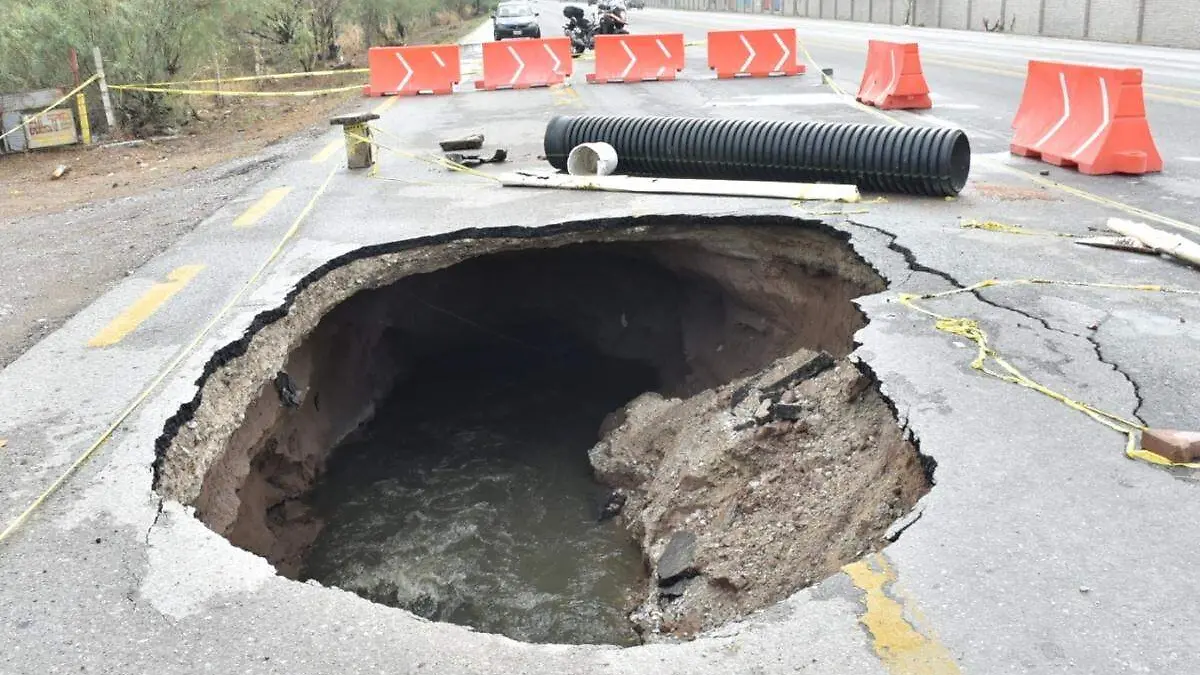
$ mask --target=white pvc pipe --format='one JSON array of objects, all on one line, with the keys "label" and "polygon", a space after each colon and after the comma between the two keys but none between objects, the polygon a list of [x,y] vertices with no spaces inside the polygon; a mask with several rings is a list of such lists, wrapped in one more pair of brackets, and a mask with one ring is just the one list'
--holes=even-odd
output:
[{"label": "white pvc pipe", "polygon": [[600,142],[581,144],[572,149],[567,158],[567,170],[570,175],[581,176],[606,176],[611,174],[616,170],[618,163],[618,157],[616,151],[610,144]]}]

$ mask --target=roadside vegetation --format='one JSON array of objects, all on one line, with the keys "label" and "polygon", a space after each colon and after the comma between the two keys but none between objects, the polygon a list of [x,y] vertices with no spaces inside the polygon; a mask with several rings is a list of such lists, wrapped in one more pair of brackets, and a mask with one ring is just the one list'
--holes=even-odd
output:
[{"label": "roadside vegetation", "polygon": [[[82,78],[92,75],[91,47],[99,47],[104,56],[106,74],[112,83],[136,83],[225,78],[247,75],[313,71],[365,65],[365,48],[377,45],[398,45],[421,42],[459,28],[464,21],[486,14],[488,0],[7,0],[4,20],[0,22],[0,93],[68,85],[73,81],[67,58],[72,47],[78,52]],[[138,136],[156,133],[194,112],[189,100],[152,92],[120,92],[114,96],[122,127]],[[315,81],[304,77],[302,88],[312,88]],[[338,77],[339,85],[353,81]]]}]

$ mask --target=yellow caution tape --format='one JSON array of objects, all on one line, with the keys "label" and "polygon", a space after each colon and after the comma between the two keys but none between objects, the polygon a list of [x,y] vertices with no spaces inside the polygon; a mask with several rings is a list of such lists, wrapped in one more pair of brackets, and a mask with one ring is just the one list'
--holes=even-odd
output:
[{"label": "yellow caution tape", "polygon": [[[996,280],[990,278],[967,287],[938,293],[922,294],[901,293],[898,297],[900,303],[911,309],[934,319],[934,325],[938,330],[970,340],[977,346],[977,352],[971,364],[972,368],[995,378],[1034,390],[1088,416],[1115,431],[1125,434],[1127,438],[1125,453],[1128,457],[1159,465],[1200,468],[1200,463],[1177,463],[1139,447],[1137,434],[1147,428],[1142,423],[1125,419],[1069,397],[1037,382],[1025,375],[1000,355],[990,344],[987,335],[977,321],[967,318],[941,315],[917,304],[917,300],[932,300],[1004,285],[1060,285],[1083,288],[1097,288],[1195,295],[1200,295],[1198,290],[1172,288],[1155,284],[1119,284],[1040,279]],[[999,370],[988,366],[989,362],[999,365]]]},{"label": "yellow caution tape", "polygon": [[41,111],[25,119],[22,123],[11,129],[0,134],[0,140],[24,128],[39,117],[45,114],[77,94],[99,78],[98,74],[89,78],[74,89]]},{"label": "yellow caution tape", "polygon": [[[499,178],[445,158],[423,153],[416,153],[402,150],[382,144],[376,140],[370,139],[351,133],[345,135],[360,143],[372,143],[378,147],[406,158],[418,160],[458,172],[464,173],[493,181],[500,182]],[[396,141],[403,142],[399,138],[376,126],[371,126],[372,132],[385,136]]]},{"label": "yellow caution tape", "polygon": [[349,86],[333,88],[292,92],[269,92],[193,89],[182,89],[167,87],[149,87],[137,85],[110,85],[109,89],[128,91],[186,95],[205,95],[239,97],[309,97],[328,94],[361,90],[365,84],[358,84]]},{"label": "yellow caution tape", "polygon": [[1011,225],[994,221],[986,221],[970,220],[962,223],[961,227],[965,229],[974,229],[1019,235],[1046,236],[1068,238],[1073,238],[1078,235],[1068,233],[1064,233],[1033,229],[1015,225]]},{"label": "yellow caution tape", "polygon": [[224,83],[272,80],[312,77],[334,76],[344,74],[358,74],[370,72],[368,68],[355,68],[351,69],[317,71],[307,72],[298,72],[225,78],[204,79],[181,81],[167,81],[127,85],[110,85],[110,87],[125,86],[158,87],[173,87],[185,85],[217,84]]}]

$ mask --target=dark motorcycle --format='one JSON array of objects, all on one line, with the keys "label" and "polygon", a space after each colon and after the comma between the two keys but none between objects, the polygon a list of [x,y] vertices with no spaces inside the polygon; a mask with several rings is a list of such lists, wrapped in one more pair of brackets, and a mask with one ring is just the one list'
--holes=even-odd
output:
[{"label": "dark motorcycle", "polygon": [[594,47],[594,37],[597,32],[597,24],[588,20],[583,9],[573,5],[569,5],[563,8],[563,14],[569,20],[564,26],[564,33],[571,41],[573,55],[577,56]]},{"label": "dark motorcycle", "polygon": [[598,5],[599,14],[597,22],[596,35],[620,35],[629,34],[627,27],[627,17],[624,9],[618,7],[614,7],[604,2],[600,2]]}]

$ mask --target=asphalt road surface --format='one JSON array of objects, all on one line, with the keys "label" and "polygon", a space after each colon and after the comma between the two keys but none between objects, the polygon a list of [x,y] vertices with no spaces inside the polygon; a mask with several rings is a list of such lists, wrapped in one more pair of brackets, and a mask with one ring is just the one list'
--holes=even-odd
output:
[{"label": "asphalt road surface", "polygon": [[[104,672],[687,673],[1195,673],[1200,663],[1200,584],[1193,571],[1200,533],[1190,518],[1200,488],[1192,474],[1125,458],[1123,436],[1049,398],[970,369],[974,348],[897,303],[897,293],[940,291],[986,279],[1056,279],[1200,289],[1200,274],[1166,259],[1080,247],[1063,237],[1015,235],[962,228],[963,221],[990,220],[1060,233],[1087,234],[1111,217],[1131,217],[1195,237],[1200,231],[1200,141],[1193,126],[1200,106],[1200,53],[1186,51],[821,21],[648,9],[631,13],[633,32],[682,31],[693,42],[715,28],[797,26],[810,71],[800,77],[717,81],[707,72],[703,45],[692,46],[680,82],[586,85],[587,60],[576,62],[575,86],[363,101],[378,112],[384,150],[375,176],[345,171],[339,133],[332,130],[0,372],[0,527],[12,527],[0,545],[0,673]],[[936,488],[923,500],[920,518],[881,557],[832,577],[750,620],[686,644],[624,649],[531,645],[423,621],[335,590],[287,581],[149,490],[154,444],[169,416],[190,399],[212,353],[242,336],[257,314],[279,306],[295,282],[332,259],[357,249],[477,227],[540,226],[579,219],[661,214],[806,215],[798,206],[777,201],[511,190],[414,161],[406,152],[429,152],[439,138],[478,131],[511,154],[513,168],[539,168],[543,125],[554,114],[596,112],[878,122],[878,118],[822,84],[816,66],[831,68],[840,88],[854,92],[871,37],[919,40],[935,104],[932,111],[892,115],[907,125],[958,125],[969,133],[975,153],[971,184],[954,201],[889,196],[819,217],[850,235],[853,246],[892,282],[889,291],[860,300],[871,324],[859,334],[858,355],[877,375],[902,420],[938,464]],[[1165,293],[1044,285],[994,287],[935,303],[939,312],[978,319],[999,352],[1042,384],[1155,427],[1199,428],[1200,297]],[[1006,154],[1025,59],[1050,57],[1145,67],[1148,115],[1167,168],[1157,175],[1088,177]],[[542,1],[543,35],[561,33],[561,5]]]}]

